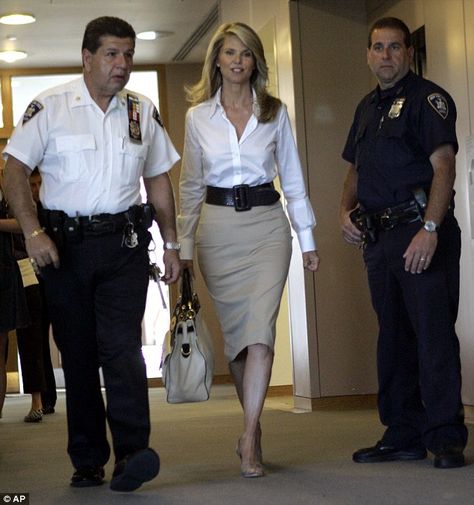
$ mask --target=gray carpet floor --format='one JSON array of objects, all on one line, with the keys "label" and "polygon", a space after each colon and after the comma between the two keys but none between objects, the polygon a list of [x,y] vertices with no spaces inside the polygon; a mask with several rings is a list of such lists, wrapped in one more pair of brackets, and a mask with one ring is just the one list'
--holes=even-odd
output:
[{"label": "gray carpet floor", "polygon": [[[243,479],[239,473],[239,462],[234,450],[242,425],[240,408],[231,386],[214,386],[211,401],[196,404],[168,405],[161,389],[150,389],[152,421],[151,445],[160,453],[162,468],[159,476],[133,493],[115,493],[109,489],[108,482],[100,487],[84,489],[70,488],[69,481],[72,471],[66,452],[66,423],[64,394],[60,393],[56,413],[45,417],[42,423],[28,424],[21,421],[29,408],[29,396],[11,395],[7,397],[0,425],[0,504],[6,502],[1,493],[29,493],[29,505],[123,505],[261,505],[441,505],[474,503],[474,442],[470,441],[466,451],[468,465],[460,469],[443,470],[433,469],[431,457],[423,461],[361,465],[352,463],[351,454],[355,449],[373,444],[382,434],[375,409],[337,409],[329,407],[310,413],[295,412],[290,397],[268,398],[262,418],[264,459],[267,475],[260,479]],[[110,461],[106,468],[106,480],[110,480],[113,465]]]}]

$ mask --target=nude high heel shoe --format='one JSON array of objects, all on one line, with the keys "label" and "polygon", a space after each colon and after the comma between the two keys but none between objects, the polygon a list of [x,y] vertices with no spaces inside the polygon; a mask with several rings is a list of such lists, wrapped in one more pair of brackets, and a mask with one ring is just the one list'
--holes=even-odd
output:
[{"label": "nude high heel shoe", "polygon": [[[240,447],[241,443],[241,438],[239,438],[236,448],[236,453],[241,461],[241,475],[245,478],[256,478],[264,476],[264,471],[262,466],[261,461],[257,461],[254,463],[246,463],[243,461],[241,449]],[[260,452],[260,458],[261,456],[261,450]],[[259,456],[257,453],[257,459]]]}]

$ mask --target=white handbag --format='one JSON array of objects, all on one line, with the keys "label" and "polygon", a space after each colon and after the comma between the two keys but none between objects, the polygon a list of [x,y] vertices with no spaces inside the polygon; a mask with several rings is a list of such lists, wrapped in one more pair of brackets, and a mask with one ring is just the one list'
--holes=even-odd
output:
[{"label": "white handbag", "polygon": [[192,292],[191,276],[186,268],[183,272],[181,294],[176,305],[171,322],[169,335],[170,339],[170,350],[164,357],[162,363],[162,378],[167,394],[167,402],[172,403],[179,403],[204,401],[209,399],[213,376],[214,364],[212,341],[210,335],[201,315],[199,301],[196,293]]}]

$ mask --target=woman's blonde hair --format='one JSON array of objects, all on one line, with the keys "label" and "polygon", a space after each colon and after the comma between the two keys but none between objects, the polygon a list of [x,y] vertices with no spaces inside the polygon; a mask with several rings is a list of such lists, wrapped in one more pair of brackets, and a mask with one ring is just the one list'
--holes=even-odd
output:
[{"label": "woman's blonde hair", "polygon": [[232,35],[236,36],[252,53],[255,63],[255,67],[250,79],[250,83],[256,93],[259,115],[258,120],[263,123],[273,121],[281,105],[281,101],[267,92],[268,74],[268,67],[266,63],[262,42],[256,32],[246,24],[239,22],[222,24],[213,35],[208,47],[200,81],[193,86],[185,87],[187,98],[194,106],[213,97],[222,84],[222,77],[217,64],[218,55],[226,37]]}]

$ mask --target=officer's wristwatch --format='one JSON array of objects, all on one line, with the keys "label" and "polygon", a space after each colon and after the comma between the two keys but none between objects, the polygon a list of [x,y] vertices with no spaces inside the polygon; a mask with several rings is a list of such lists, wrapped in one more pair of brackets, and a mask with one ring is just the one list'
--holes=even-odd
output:
[{"label": "officer's wristwatch", "polygon": [[164,250],[173,250],[180,251],[181,247],[180,243],[178,242],[165,242],[163,246]]},{"label": "officer's wristwatch", "polygon": [[424,228],[426,231],[430,233],[437,232],[439,228],[437,224],[433,221],[432,220],[428,220],[424,222]]}]

